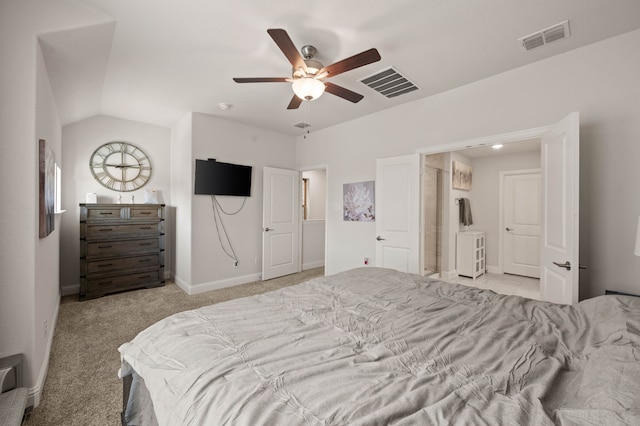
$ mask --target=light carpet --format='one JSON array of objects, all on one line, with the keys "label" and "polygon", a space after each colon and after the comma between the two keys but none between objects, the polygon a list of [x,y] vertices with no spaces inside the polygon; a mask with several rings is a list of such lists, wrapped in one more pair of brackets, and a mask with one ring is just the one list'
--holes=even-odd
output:
[{"label": "light carpet", "polygon": [[122,406],[122,384],[116,373],[121,365],[117,347],[136,336],[142,330],[161,319],[175,313],[229,300],[258,294],[297,284],[324,274],[324,268],[316,268],[299,273],[266,281],[260,281],[190,296],[170,281],[163,287],[126,292],[86,301],[78,301],[77,296],[62,297],[53,343],[46,380],[40,404],[28,417],[25,426],[44,425],[74,425],[91,426],[120,425],[120,414]]}]

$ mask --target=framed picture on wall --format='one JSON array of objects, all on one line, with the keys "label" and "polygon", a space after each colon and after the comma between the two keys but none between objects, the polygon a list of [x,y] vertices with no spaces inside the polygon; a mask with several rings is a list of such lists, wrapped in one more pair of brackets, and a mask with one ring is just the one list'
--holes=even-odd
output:
[{"label": "framed picture on wall", "polygon": [[458,161],[453,161],[452,185],[453,189],[465,190],[470,191],[472,186],[472,168],[471,166]]},{"label": "framed picture on wall", "polygon": [[39,238],[47,237],[55,228],[55,160],[53,152],[44,139],[40,139],[39,142]]},{"label": "framed picture on wall", "polygon": [[348,221],[371,222],[375,221],[375,198],[374,181],[343,184],[343,220]]}]

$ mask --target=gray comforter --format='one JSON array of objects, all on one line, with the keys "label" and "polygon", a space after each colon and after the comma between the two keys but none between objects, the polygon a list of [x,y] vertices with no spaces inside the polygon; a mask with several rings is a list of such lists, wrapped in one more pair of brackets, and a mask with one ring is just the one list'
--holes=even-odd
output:
[{"label": "gray comforter", "polygon": [[456,424],[482,425],[601,425],[640,424],[640,298],[605,296],[587,300],[575,306],[563,306],[446,283],[384,269],[362,268],[256,296],[239,299],[173,315],[150,327],[120,349],[124,363],[142,375],[154,402],[156,416],[160,425],[406,425]]}]

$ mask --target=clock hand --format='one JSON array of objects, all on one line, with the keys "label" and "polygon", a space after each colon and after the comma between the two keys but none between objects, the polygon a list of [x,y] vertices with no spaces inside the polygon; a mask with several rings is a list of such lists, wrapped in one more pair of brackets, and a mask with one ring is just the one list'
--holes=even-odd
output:
[{"label": "clock hand", "polygon": [[142,166],[136,165],[117,164],[105,164],[105,166],[119,168],[139,168]]}]

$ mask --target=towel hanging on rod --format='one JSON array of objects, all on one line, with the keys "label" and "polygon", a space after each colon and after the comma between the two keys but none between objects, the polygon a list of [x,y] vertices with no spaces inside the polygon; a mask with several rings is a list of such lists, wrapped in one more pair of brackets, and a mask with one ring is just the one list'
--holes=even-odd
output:
[{"label": "towel hanging on rod", "polygon": [[469,226],[473,224],[473,220],[471,211],[470,202],[469,198],[458,198],[459,204],[459,210],[460,222],[465,226]]}]

